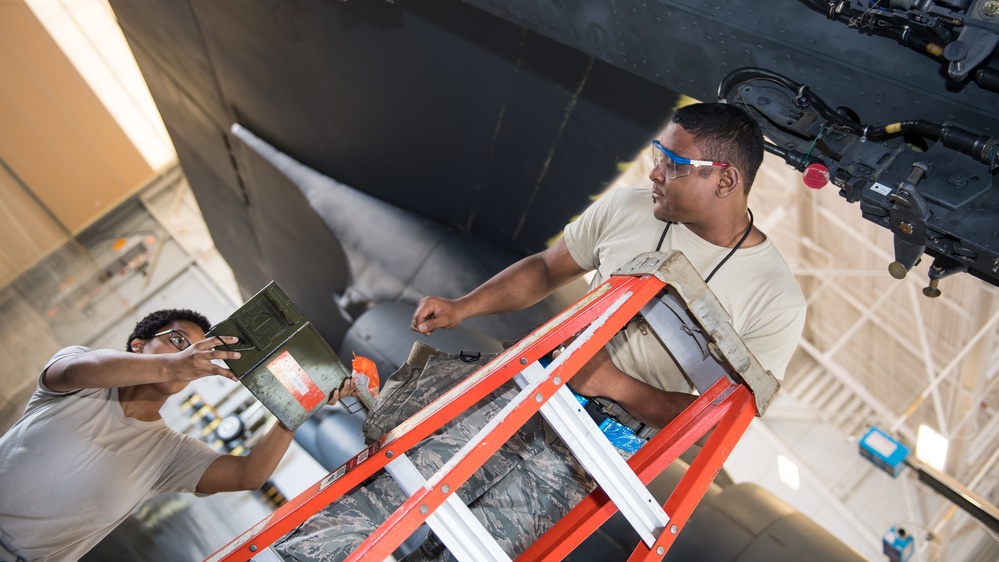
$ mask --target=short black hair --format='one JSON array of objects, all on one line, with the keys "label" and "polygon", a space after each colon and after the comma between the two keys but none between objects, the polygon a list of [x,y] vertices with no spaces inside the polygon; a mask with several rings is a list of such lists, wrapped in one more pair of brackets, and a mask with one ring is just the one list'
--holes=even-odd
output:
[{"label": "short black hair", "polygon": [[736,106],[722,103],[698,103],[678,108],[673,115],[670,121],[679,125],[693,137],[695,143],[706,159],[728,163],[738,168],[743,174],[744,192],[748,194],[764,156],[764,142],[762,130],[757,122],[744,110]]},{"label": "short black hair", "polygon": [[173,322],[179,320],[189,321],[199,326],[204,332],[208,332],[212,326],[206,317],[199,313],[188,309],[164,309],[149,314],[137,323],[126,343],[126,350],[131,352],[131,341],[138,339],[149,340],[164,327]]}]

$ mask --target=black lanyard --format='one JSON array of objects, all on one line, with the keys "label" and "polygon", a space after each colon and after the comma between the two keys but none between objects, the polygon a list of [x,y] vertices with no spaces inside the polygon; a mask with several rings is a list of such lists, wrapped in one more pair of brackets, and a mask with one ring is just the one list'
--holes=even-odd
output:
[{"label": "black lanyard", "polygon": [[[734,247],[730,251],[714,268],[705,279],[705,283],[708,283],[721,266],[738,250],[747,238],[751,231],[753,226],[754,219],[752,211],[747,208],[747,211],[749,215],[749,223],[746,230],[743,235]],[[667,222],[656,248],[657,253],[660,250],[672,222]]]}]

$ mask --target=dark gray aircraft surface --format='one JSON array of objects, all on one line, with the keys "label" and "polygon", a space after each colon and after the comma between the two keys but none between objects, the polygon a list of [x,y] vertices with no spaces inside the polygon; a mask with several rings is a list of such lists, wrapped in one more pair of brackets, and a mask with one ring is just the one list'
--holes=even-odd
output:
[{"label": "dark gray aircraft surface", "polygon": [[[384,241],[375,253],[355,251],[300,195],[230,132],[235,123],[307,167],[443,230],[429,236],[488,244],[494,251],[473,250],[485,272],[515,257],[537,251],[597,195],[664,125],[678,92],[704,101],[721,98],[749,109],[765,128],[772,150],[816,182],[827,177],[864,216],[896,234],[896,262],[890,271],[901,277],[925,252],[935,259],[931,276],[963,271],[999,285],[996,226],[999,202],[991,189],[995,167],[999,76],[991,57],[999,28],[996,2],[945,1],[839,2],[804,1],[606,2],[600,1],[272,2],[112,0],[112,6],[146,78],[216,242],[248,296],[273,278],[304,308],[315,311],[322,334],[338,343],[357,314],[373,303],[407,300],[421,292],[459,292],[448,273],[423,264],[392,221],[341,226],[367,239]],[[406,268],[392,256],[395,247],[405,247]]]},{"label": "dark gray aircraft surface", "polygon": [[[215,242],[247,297],[275,279],[340,353],[364,352],[387,374],[403,361],[415,336],[407,329],[415,300],[427,294],[458,297],[519,257],[541,250],[662,130],[680,93],[704,101],[721,99],[747,108],[764,127],[772,151],[804,174],[809,185],[831,182],[862,217],[892,230],[896,238],[891,274],[901,278],[924,254],[933,259],[927,296],[936,295],[938,279],[962,272],[999,285],[999,198],[993,189],[997,160],[999,70],[992,59],[999,35],[999,1],[853,0],[556,1],[110,0],[159,109]],[[503,339],[515,339],[568,305],[584,289],[576,285],[524,313],[472,320],[460,330],[436,334],[428,342],[446,349],[496,350]],[[697,560],[777,559],[773,553],[748,558],[702,545]],[[767,532],[762,526],[745,536],[751,544]]]}]

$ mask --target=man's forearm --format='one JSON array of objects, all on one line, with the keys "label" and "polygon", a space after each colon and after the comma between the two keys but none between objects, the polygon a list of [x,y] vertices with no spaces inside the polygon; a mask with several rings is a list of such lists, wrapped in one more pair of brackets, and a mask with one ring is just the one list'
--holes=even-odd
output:
[{"label": "man's forearm", "polygon": [[197,485],[197,491],[201,493],[211,493],[244,490],[255,490],[261,488],[271,476],[288,448],[294,434],[278,421],[252,449],[246,456],[221,455],[208,468]]},{"label": "man's forearm", "polygon": [[605,349],[601,349],[569,382],[570,386],[579,393],[588,396],[601,396],[612,400],[620,405],[642,423],[661,430],[695,400],[696,396],[687,393],[663,391],[628,375],[620,370],[614,365]]},{"label": "man's forearm", "polygon": [[256,489],[261,487],[273,473],[286,452],[293,438],[293,433],[278,420],[264,437],[257,443],[245,457],[245,467],[243,471],[244,489]]},{"label": "man's forearm", "polygon": [[579,267],[571,256],[564,240],[559,239],[553,246],[544,251],[522,259],[502,271],[463,298],[458,300],[467,317],[521,310],[537,303],[559,288],[582,275],[586,271]]},{"label": "man's forearm", "polygon": [[502,271],[463,297],[454,300],[431,296],[425,297],[419,302],[412,318],[411,328],[427,335],[438,329],[454,327],[467,318],[524,309],[540,301],[557,289],[583,274],[584,270],[575,262],[564,241],[560,239],[551,247],[539,253],[522,259]]},{"label": "man's forearm", "polygon": [[167,381],[164,357],[155,355],[144,355],[113,350],[101,349],[58,361],[47,369],[45,381],[47,386],[53,390],[62,391],[83,388],[104,388],[137,385]]},{"label": "man's forearm", "polygon": [[697,396],[680,392],[669,392],[660,390],[653,387],[648,387],[641,398],[630,397],[617,402],[636,418],[643,423],[660,430],[671,422],[696,400]]},{"label": "man's forearm", "polygon": [[512,265],[500,272],[464,297],[457,300],[463,309],[463,316],[470,317],[521,310],[535,304],[547,296],[557,287],[553,287],[546,274],[543,261],[536,256],[531,256]]},{"label": "man's forearm", "polygon": [[182,351],[146,353],[139,351],[144,348],[145,343],[134,344],[132,353],[106,349],[90,351],[81,355],[58,360],[46,369],[44,377],[45,386],[54,391],[65,391],[87,388],[125,387],[175,381],[190,381],[207,376],[224,376],[236,381],[235,375],[228,369],[212,362],[218,360],[239,359],[239,353],[214,348],[220,343],[235,343],[239,339],[231,336],[216,336],[192,344]]}]

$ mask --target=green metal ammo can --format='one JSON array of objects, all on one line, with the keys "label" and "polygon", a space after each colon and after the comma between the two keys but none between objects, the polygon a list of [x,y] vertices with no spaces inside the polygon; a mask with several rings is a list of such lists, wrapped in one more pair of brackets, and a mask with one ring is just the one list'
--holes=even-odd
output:
[{"label": "green metal ammo can", "polygon": [[231,345],[225,344],[216,347],[241,353],[240,359],[224,361],[229,368],[255,397],[288,428],[293,431],[324,406],[346,378],[352,374],[309,321],[305,318],[281,289],[272,281],[225,320],[212,327],[208,336],[239,336],[239,342]]}]

